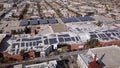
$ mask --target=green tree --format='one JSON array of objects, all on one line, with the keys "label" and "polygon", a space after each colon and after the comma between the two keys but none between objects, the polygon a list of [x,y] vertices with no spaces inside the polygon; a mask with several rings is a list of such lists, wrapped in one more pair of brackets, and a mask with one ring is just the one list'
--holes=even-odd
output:
[{"label": "green tree", "polygon": [[24,51],[26,50],[21,50],[20,53],[21,56],[23,56],[23,59],[28,59],[29,57],[28,53],[26,52]]},{"label": "green tree", "polygon": [[26,26],[24,29],[25,34],[31,33],[31,28]]},{"label": "green tree", "polygon": [[16,30],[11,30],[11,34],[17,34]]},{"label": "green tree", "polygon": [[100,43],[98,39],[91,39],[86,42],[86,47],[87,49],[96,47],[100,46]]}]

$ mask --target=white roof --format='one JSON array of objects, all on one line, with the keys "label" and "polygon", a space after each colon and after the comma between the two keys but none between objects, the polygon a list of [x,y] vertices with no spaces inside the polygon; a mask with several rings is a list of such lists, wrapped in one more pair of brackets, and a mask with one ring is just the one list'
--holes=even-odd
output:
[{"label": "white roof", "polygon": [[104,54],[105,54],[102,60],[102,61],[105,65],[106,68],[119,68],[120,66],[120,47],[116,46],[108,46],[104,47],[100,47],[91,49],[90,50],[93,54],[97,54],[98,59],[99,58]]}]

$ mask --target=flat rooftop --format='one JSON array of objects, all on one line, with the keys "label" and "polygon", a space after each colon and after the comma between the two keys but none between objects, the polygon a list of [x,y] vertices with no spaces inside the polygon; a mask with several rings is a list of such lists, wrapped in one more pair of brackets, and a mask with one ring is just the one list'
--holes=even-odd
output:
[{"label": "flat rooftop", "polygon": [[103,47],[90,49],[90,51],[94,53],[95,54],[97,54],[97,58],[99,58],[105,53],[104,57],[103,57],[102,61],[105,65],[105,68],[119,68],[120,66],[120,47],[116,46],[106,46],[108,47]]},{"label": "flat rooftop", "polygon": [[66,32],[67,31],[67,27],[63,24],[51,24],[52,30],[53,28],[54,33],[56,33],[59,32],[57,33],[62,32]]}]

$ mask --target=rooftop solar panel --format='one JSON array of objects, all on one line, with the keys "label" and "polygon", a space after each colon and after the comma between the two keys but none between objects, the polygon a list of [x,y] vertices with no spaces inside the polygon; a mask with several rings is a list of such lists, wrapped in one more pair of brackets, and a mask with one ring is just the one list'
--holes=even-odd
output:
[{"label": "rooftop solar panel", "polygon": [[18,55],[19,50],[18,48],[16,52]]},{"label": "rooftop solar panel", "polygon": [[108,38],[103,34],[102,34],[104,38]]},{"label": "rooftop solar panel", "polygon": [[25,43],[21,43],[21,47],[24,47],[25,45]]},{"label": "rooftop solar panel", "polygon": [[65,23],[67,23],[72,22],[67,18],[61,18],[61,20]]},{"label": "rooftop solar panel", "polygon": [[78,42],[79,40],[79,38],[77,37],[75,37]]},{"label": "rooftop solar panel", "polygon": [[30,41],[40,40],[42,38],[40,37],[35,37],[37,38],[32,38],[28,40]]},{"label": "rooftop solar panel", "polygon": [[29,46],[27,42],[26,45],[27,48]]},{"label": "rooftop solar panel", "polygon": [[45,19],[41,19],[40,21],[39,19],[39,24],[48,24],[48,21]]},{"label": "rooftop solar panel", "polygon": [[81,21],[94,21],[96,19],[91,18],[93,17],[87,16],[83,16],[85,17],[76,17]]},{"label": "rooftop solar panel", "polygon": [[112,35],[115,36],[117,35],[112,32]]},{"label": "rooftop solar panel", "polygon": [[78,28],[76,28],[76,30],[81,32],[82,31]]},{"label": "rooftop solar panel", "polygon": [[22,41],[29,41],[29,39],[27,38],[22,38]]},{"label": "rooftop solar panel", "polygon": [[118,35],[119,35],[119,33],[115,33]]},{"label": "rooftop solar panel", "polygon": [[70,22],[79,22],[79,20],[75,17],[70,17],[72,18],[68,18]]},{"label": "rooftop solar panel", "polygon": [[49,44],[48,39],[45,39],[44,42],[45,45],[48,45]]},{"label": "rooftop solar panel", "polygon": [[104,33],[109,37],[112,35],[109,33]]},{"label": "rooftop solar panel", "polygon": [[98,38],[96,34],[89,35],[92,37],[90,38]]},{"label": "rooftop solar panel", "polygon": [[42,37],[37,37],[35,38],[22,38],[22,41],[31,41],[40,40],[41,38]]},{"label": "rooftop solar panel", "polygon": [[62,38],[58,38],[59,42],[64,42],[64,39]]},{"label": "rooftop solar panel", "polygon": [[21,21],[19,25],[22,26],[27,26],[29,24],[28,21],[22,20],[24,21]]},{"label": "rooftop solar panel", "polygon": [[29,46],[32,46],[32,42],[29,42]]},{"label": "rooftop solar panel", "polygon": [[47,36],[43,36],[43,38],[47,38]]},{"label": "rooftop solar panel", "polygon": [[75,38],[73,37],[71,37],[72,41],[75,41]]},{"label": "rooftop solar panel", "polygon": [[37,41],[37,45],[40,43],[42,43],[42,41]]},{"label": "rooftop solar panel", "polygon": [[118,32],[115,30],[107,30],[110,32]]},{"label": "rooftop solar panel", "polygon": [[72,40],[69,38],[64,38],[65,40],[65,42],[70,41]]},{"label": "rooftop solar panel", "polygon": [[103,40],[110,40],[107,38],[103,38]]},{"label": "rooftop solar panel", "polygon": [[38,20],[30,20],[29,23],[30,21],[30,25],[38,25]]},{"label": "rooftop solar panel", "polygon": [[70,35],[68,34],[60,34],[62,35],[58,35],[58,37],[70,37]]},{"label": "rooftop solar panel", "polygon": [[36,42],[33,42],[33,46],[36,46]]},{"label": "rooftop solar panel", "polygon": [[15,48],[17,45],[19,48],[19,43],[13,43],[12,48]]},{"label": "rooftop solar panel", "polygon": [[100,34],[101,38],[104,38],[104,35]]},{"label": "rooftop solar panel", "polygon": [[20,41],[20,39],[15,40],[18,41]]},{"label": "rooftop solar panel", "polygon": [[48,19],[48,21],[50,24],[57,23],[59,22],[55,19]]},{"label": "rooftop solar panel", "polygon": [[50,44],[54,44],[57,43],[57,39],[55,38],[51,38],[53,39],[49,39]]}]

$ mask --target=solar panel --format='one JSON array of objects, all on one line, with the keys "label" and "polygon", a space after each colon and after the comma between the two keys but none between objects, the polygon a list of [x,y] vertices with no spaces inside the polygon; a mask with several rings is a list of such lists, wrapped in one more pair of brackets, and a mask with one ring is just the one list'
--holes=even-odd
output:
[{"label": "solar panel", "polygon": [[71,37],[72,41],[75,41],[75,38],[73,37]]},{"label": "solar panel", "polygon": [[102,37],[100,38],[104,38],[105,37],[101,34],[98,34]]},{"label": "solar panel", "polygon": [[31,43],[30,41],[29,46],[32,46],[32,42]]},{"label": "solar panel", "polygon": [[34,40],[40,40],[42,38],[40,37],[35,37],[37,38],[32,38],[31,41]]},{"label": "solar panel", "polygon": [[30,20],[29,23],[30,21],[30,25],[38,25],[38,20]]},{"label": "solar panel", "polygon": [[58,35],[58,37],[70,37],[70,35],[68,34],[61,34],[63,35]]},{"label": "solar panel", "polygon": [[78,28],[76,28],[76,30],[81,32],[82,31]]},{"label": "solar panel", "polygon": [[48,21],[50,24],[57,23],[59,22],[55,19],[48,19]]},{"label": "solar panel", "polygon": [[29,24],[28,21],[23,20],[23,21],[20,22],[19,26],[27,26]]},{"label": "solar panel", "polygon": [[85,17],[76,17],[81,21],[94,21],[96,19],[91,18],[93,17],[87,16],[83,16]]},{"label": "solar panel", "polygon": [[12,48],[16,48],[14,47],[19,46],[19,43],[13,43]]},{"label": "solar panel", "polygon": [[27,42],[26,45],[27,48],[29,46]]},{"label": "solar panel", "polygon": [[20,41],[20,39],[15,40],[18,41]]},{"label": "solar panel", "polygon": [[67,19],[71,22],[79,22],[79,20],[78,19],[74,17],[71,17]]},{"label": "solar panel", "polygon": [[115,30],[107,30],[110,32],[118,32]]},{"label": "solar panel", "polygon": [[103,38],[108,38],[103,34],[101,34],[105,37]]},{"label": "solar panel", "polygon": [[47,36],[43,36],[43,38],[47,38]]},{"label": "solar panel", "polygon": [[62,38],[58,38],[59,42],[64,42],[64,39]]},{"label": "solar panel", "polygon": [[36,42],[33,42],[33,46],[36,46]]},{"label": "solar panel", "polygon": [[35,40],[40,40],[41,38],[42,37],[39,37],[35,38]]},{"label": "solar panel", "polygon": [[18,55],[19,50],[18,48],[16,52]]},{"label": "solar panel", "polygon": [[113,33],[112,31],[112,35],[115,36],[117,36]]},{"label": "solar panel", "polygon": [[50,44],[54,44],[57,43],[57,39],[55,38],[51,38],[53,39],[49,39]]},{"label": "solar panel", "polygon": [[42,41],[37,41],[37,45],[40,43],[42,43]]},{"label": "solar panel", "polygon": [[72,41],[71,40],[70,38],[64,38],[66,42],[68,41]]},{"label": "solar panel", "polygon": [[67,18],[61,18],[61,20],[65,23],[67,23],[72,22]]},{"label": "solar panel", "polygon": [[112,35],[109,33],[104,33],[109,37]]},{"label": "solar panel", "polygon": [[46,45],[50,44],[48,43],[48,39],[45,39],[44,42],[45,46]]},{"label": "solar panel", "polygon": [[89,35],[92,37],[90,38],[98,38],[96,34]]},{"label": "solar panel", "polygon": [[22,41],[29,41],[29,39],[27,38],[22,38]]},{"label": "solar panel", "polygon": [[45,19],[41,19],[40,21],[39,19],[39,24],[48,24],[48,21]]},{"label": "solar panel", "polygon": [[86,20],[82,17],[77,17],[80,21],[84,21]]},{"label": "solar panel", "polygon": [[118,35],[119,35],[119,33],[115,33]]},{"label": "solar panel", "polygon": [[21,43],[21,47],[24,47],[25,45],[25,43]]},{"label": "solar panel", "polygon": [[77,41],[79,41],[78,37],[75,37]]},{"label": "solar panel", "polygon": [[103,38],[103,40],[110,40],[107,38]]}]

